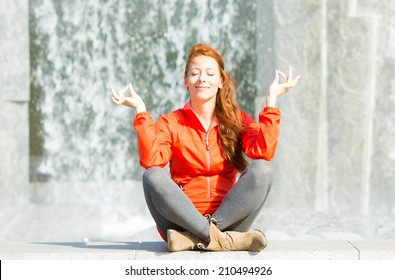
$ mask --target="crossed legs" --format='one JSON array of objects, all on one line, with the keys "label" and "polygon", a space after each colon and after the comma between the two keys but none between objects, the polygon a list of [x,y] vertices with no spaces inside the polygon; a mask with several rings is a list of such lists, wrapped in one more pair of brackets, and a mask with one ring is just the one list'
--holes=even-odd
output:
[{"label": "crossed legs", "polygon": [[[210,235],[210,225],[208,220],[198,212],[194,205],[178,186],[174,182],[167,171],[159,167],[153,167],[146,170],[143,176],[143,185],[146,202],[152,216],[158,226],[165,234],[169,228],[181,231],[189,231],[203,240],[208,240]],[[218,228],[222,231],[228,230],[244,232],[248,230],[260,211],[266,199],[272,183],[271,164],[263,160],[255,160],[250,165],[241,175],[239,179],[225,197],[221,205],[211,217],[217,221]]]}]

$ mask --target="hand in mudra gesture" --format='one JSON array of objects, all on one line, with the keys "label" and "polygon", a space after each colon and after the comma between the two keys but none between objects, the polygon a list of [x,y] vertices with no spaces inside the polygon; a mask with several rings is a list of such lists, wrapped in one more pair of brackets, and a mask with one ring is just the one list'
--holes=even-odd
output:
[{"label": "hand in mudra gesture", "polygon": [[[140,96],[136,93],[131,84],[130,82],[125,88],[118,92],[116,92],[114,88],[110,85],[110,90],[112,94],[112,99],[113,103],[126,106],[136,110],[137,114],[138,113],[146,111],[145,103],[144,102]],[[125,92],[128,92],[130,96],[125,96]]]},{"label": "hand in mudra gesture", "polygon": [[[274,107],[277,97],[278,97],[286,93],[297,84],[298,80],[301,76],[299,75],[295,78],[293,78],[292,69],[291,65],[290,67],[289,65],[289,72],[288,76],[280,70],[276,70],[276,74],[274,79],[272,83],[269,88],[268,95],[266,99],[266,106],[273,107]],[[280,83],[280,77],[284,78],[282,79],[286,82]]]}]

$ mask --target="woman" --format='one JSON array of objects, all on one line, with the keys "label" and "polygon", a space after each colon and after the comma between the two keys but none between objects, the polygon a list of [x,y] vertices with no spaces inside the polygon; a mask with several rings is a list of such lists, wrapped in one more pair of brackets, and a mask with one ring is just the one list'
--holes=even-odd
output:
[{"label": "woman", "polygon": [[[296,85],[299,76],[292,79],[292,69],[289,67],[289,77],[280,71],[276,71],[275,79],[269,89],[265,107],[259,115],[259,124],[239,108],[235,96],[235,91],[231,77],[224,70],[224,61],[218,52],[207,44],[197,44],[190,50],[185,70],[184,83],[190,95],[190,99],[184,107],[160,117],[155,124],[142,99],[134,90],[131,84],[118,93],[111,86],[112,102],[136,109],[134,127],[137,132],[140,162],[146,170],[143,176],[143,184],[146,202],[160,234],[168,243],[169,251],[195,250],[224,251],[231,250],[242,250],[261,251],[266,245],[265,235],[259,230],[248,230],[262,207],[271,185],[271,168],[268,162],[274,155],[279,133],[280,111],[275,107],[276,99]],[[244,157],[244,154],[253,160],[250,166]],[[170,174],[162,168],[169,163]],[[242,173],[236,182],[236,176],[238,172]],[[280,76],[284,79],[284,83],[279,83]],[[125,96],[126,90],[131,96]]]}]

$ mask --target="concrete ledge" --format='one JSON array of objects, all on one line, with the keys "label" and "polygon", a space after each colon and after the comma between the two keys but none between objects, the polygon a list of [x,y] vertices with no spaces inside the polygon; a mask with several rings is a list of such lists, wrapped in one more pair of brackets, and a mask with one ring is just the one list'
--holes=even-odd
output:
[{"label": "concrete ledge", "polygon": [[359,250],[360,254],[359,255],[359,259],[364,260],[395,260],[395,241],[380,240],[378,241],[352,241],[352,245]]},{"label": "concrete ledge", "polygon": [[207,260],[211,259],[232,260],[337,260],[395,260],[395,241],[353,241],[337,240],[333,241],[323,240],[306,240],[296,241],[271,241],[266,249],[258,253],[252,252],[209,252],[191,251],[171,253],[167,251],[167,244],[163,242],[115,242],[109,243],[99,242],[77,243],[79,242],[55,243],[0,243],[0,259],[5,260],[62,260],[66,259],[81,260],[172,260]]}]

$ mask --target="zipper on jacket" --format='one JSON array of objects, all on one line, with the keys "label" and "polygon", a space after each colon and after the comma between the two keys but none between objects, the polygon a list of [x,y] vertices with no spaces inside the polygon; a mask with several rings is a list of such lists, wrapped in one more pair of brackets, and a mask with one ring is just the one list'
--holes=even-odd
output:
[{"label": "zipper on jacket", "polygon": [[207,151],[209,152],[210,149],[209,148],[208,133],[206,133],[205,136],[206,150]]},{"label": "zipper on jacket", "polygon": [[[207,171],[209,171],[211,167],[210,158],[210,151],[208,137],[209,133],[208,131],[205,135],[206,153],[207,167]],[[211,195],[210,184],[211,186],[210,176],[207,176],[207,197],[210,197]]]}]

